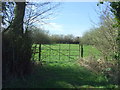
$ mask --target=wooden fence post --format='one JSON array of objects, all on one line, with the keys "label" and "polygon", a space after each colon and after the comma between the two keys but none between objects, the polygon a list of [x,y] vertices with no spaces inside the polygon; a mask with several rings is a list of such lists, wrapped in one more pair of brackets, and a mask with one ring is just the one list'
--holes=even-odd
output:
[{"label": "wooden fence post", "polygon": [[41,59],[41,44],[39,44],[39,62]]},{"label": "wooden fence post", "polygon": [[83,44],[81,44],[81,56],[83,59]]}]

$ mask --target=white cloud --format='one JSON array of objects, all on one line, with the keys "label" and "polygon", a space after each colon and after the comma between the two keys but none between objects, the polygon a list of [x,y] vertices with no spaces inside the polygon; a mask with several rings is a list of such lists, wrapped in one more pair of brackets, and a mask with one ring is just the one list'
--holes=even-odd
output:
[{"label": "white cloud", "polygon": [[48,27],[52,30],[59,31],[63,31],[63,26],[59,24],[55,23],[49,23]]},{"label": "white cloud", "polygon": [[50,23],[42,25],[42,28],[46,30],[53,31],[54,31],[58,32],[59,30],[59,32],[64,31],[63,26],[63,25],[55,23]]}]

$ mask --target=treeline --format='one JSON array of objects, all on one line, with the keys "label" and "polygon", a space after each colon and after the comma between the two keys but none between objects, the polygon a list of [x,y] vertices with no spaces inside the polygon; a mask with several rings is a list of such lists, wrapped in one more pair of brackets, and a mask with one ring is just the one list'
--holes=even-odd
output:
[{"label": "treeline", "polygon": [[89,45],[93,45],[102,53],[106,60],[117,60],[118,58],[118,47],[117,42],[118,32],[119,30],[117,26],[116,25],[117,23],[114,16],[111,12],[112,11],[107,10],[109,11],[102,11],[101,15],[100,16],[100,21],[99,26],[92,28],[82,36],[82,43],[85,44]]},{"label": "treeline", "polygon": [[56,35],[58,34],[53,35],[49,35],[49,32],[45,30],[39,29],[41,28],[33,27],[35,28],[31,28],[33,29],[29,31],[31,31],[31,35],[33,39],[33,43],[40,44],[51,44],[55,43],[53,44],[57,43],[70,44],[79,44],[80,42],[80,37],[76,37],[71,34],[69,35]]}]

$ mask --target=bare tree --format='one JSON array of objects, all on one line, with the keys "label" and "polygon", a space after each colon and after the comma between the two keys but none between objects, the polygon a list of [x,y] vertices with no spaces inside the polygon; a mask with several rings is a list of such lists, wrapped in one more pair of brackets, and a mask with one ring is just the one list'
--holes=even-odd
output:
[{"label": "bare tree", "polygon": [[[4,30],[3,31],[3,36],[2,41],[3,47],[2,51],[3,61],[3,75],[5,80],[7,78],[7,74],[11,75],[21,76],[25,76],[23,75],[31,73],[32,68],[31,63],[32,50],[31,49],[33,42],[32,44],[32,39],[31,39],[29,31],[27,30],[29,26],[34,25],[38,22],[36,21],[41,21],[46,18],[49,14],[47,13],[49,12],[54,9],[54,8],[58,6],[58,5],[56,2],[54,6],[51,5],[51,2],[37,3],[30,2],[26,2],[26,0],[23,1],[25,2],[3,2],[3,10],[1,13],[3,17],[3,24],[6,24],[6,26]],[[24,68],[25,67],[27,68]]]},{"label": "bare tree", "polygon": [[[28,29],[29,26],[33,26],[39,23],[40,25],[48,23],[46,21],[51,18],[54,13],[55,15],[55,10],[57,10],[57,7],[61,4],[58,2],[59,3],[51,2],[27,2],[25,3],[26,5],[25,9],[24,22],[23,20],[24,25],[24,29]],[[12,2],[2,2],[2,10],[1,14],[3,19],[3,25],[5,25],[5,30],[9,28],[12,22],[15,17],[15,13],[14,13],[15,11],[14,10],[17,4],[18,3]]]},{"label": "bare tree", "polygon": [[50,19],[50,16],[54,14],[55,14],[54,11],[60,4],[60,3],[45,2],[41,3],[28,3],[26,7],[26,11],[25,20],[26,27],[28,27],[28,25],[32,25],[38,23],[43,24],[41,23],[45,23],[46,20]]}]

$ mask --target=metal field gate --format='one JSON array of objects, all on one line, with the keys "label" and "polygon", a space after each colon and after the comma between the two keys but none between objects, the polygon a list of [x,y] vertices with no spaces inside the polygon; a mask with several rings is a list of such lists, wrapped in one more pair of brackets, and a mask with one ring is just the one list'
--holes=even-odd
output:
[{"label": "metal field gate", "polygon": [[81,57],[82,54],[81,53],[82,49],[81,51],[81,45],[79,44],[34,44],[32,48],[33,52],[32,60],[37,61],[39,61],[47,63],[60,63],[71,62],[75,60],[76,60]]}]

